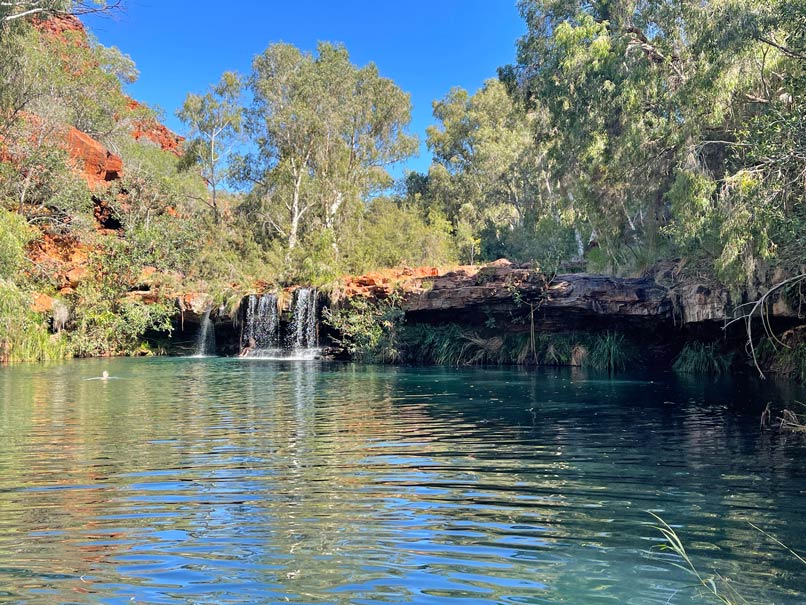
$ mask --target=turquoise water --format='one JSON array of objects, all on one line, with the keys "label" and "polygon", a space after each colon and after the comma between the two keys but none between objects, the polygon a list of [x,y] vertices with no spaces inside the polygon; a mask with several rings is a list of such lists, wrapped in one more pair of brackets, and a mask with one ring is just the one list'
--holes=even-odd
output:
[{"label": "turquoise water", "polygon": [[[671,375],[614,380],[581,372],[370,367],[321,363],[226,359],[94,360],[0,369],[0,603],[200,603],[655,604],[706,603],[673,555],[656,549],[662,541],[646,511],[654,511],[675,526],[702,572],[722,574],[752,603],[795,605],[806,602],[806,566],[748,524],[754,523],[803,554],[806,547],[806,439],[761,432],[757,421],[766,401],[806,400],[803,391],[785,384],[687,379]],[[114,379],[92,381],[106,369]]]}]

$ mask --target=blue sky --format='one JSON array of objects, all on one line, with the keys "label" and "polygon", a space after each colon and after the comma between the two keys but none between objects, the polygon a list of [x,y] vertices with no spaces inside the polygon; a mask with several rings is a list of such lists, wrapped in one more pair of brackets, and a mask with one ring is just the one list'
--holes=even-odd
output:
[{"label": "blue sky", "polygon": [[413,112],[411,131],[421,138],[422,154],[405,165],[409,169],[425,171],[430,161],[424,146],[425,128],[433,122],[431,102],[444,96],[453,85],[476,91],[486,79],[496,76],[496,67],[514,61],[516,40],[526,30],[513,0],[254,0],[226,2],[207,0],[125,0],[125,9],[111,17],[88,17],[85,21],[102,44],[117,47],[132,57],[140,71],[140,80],[128,89],[133,98],[164,110],[166,125],[179,132],[183,129],[174,114],[188,92],[202,92],[227,69],[249,74],[252,58],[274,42],[288,42],[306,50],[314,50],[318,41],[344,42],[354,64],[376,63],[382,75],[391,79],[412,96]]}]

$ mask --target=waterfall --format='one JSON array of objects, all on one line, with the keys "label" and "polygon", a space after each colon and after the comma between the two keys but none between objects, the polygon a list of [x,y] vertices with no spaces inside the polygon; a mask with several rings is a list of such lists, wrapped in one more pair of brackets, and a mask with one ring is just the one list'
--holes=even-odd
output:
[{"label": "waterfall", "polygon": [[248,297],[245,326],[242,346],[249,346],[250,340],[254,340],[254,350],[275,349],[279,347],[280,340],[279,335],[279,316],[276,294],[265,294],[260,296],[252,295]]},{"label": "waterfall", "polygon": [[210,318],[211,310],[206,310],[202,317],[199,330],[196,341],[194,357],[203,357],[215,355],[216,348],[215,337],[215,329],[212,321]]},{"label": "waterfall", "polygon": [[298,351],[306,349],[314,349],[318,346],[317,319],[316,313],[317,309],[317,291],[313,288],[299,288],[294,292],[292,320],[289,340],[292,349]]},{"label": "waterfall", "polygon": [[242,357],[258,359],[309,360],[318,358],[320,353],[318,348],[317,291],[313,288],[297,288],[294,292],[290,307],[290,322],[282,318],[277,294],[250,295],[246,302],[245,318],[242,341]]}]

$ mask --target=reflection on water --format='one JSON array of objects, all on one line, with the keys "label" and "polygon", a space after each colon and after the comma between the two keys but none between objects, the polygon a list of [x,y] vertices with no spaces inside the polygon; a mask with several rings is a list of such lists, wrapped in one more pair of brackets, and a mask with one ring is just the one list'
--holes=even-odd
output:
[{"label": "reflection on water", "polygon": [[[302,362],[220,359],[94,361],[0,369],[0,602],[19,603],[571,603],[682,604],[702,602],[669,555],[648,552],[661,541],[645,511],[655,511],[677,527],[702,570],[729,576],[753,603],[802,604],[806,593],[800,563],[747,525],[754,522],[802,553],[806,548],[804,440],[759,433],[758,414],[768,400],[783,396],[803,399],[803,392],[759,391],[750,383],[705,383],[691,379],[609,380],[576,372],[533,373],[520,371],[381,368]],[[86,381],[104,370],[118,380]]]}]

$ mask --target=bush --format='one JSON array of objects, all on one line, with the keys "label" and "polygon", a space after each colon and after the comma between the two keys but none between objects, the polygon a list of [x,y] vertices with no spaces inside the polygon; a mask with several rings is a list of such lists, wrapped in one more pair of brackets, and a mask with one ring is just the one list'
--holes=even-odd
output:
[{"label": "bush", "polygon": [[171,332],[172,324],[171,319],[174,312],[172,305],[166,304],[147,304],[133,300],[125,300],[119,303],[101,299],[91,299],[91,289],[83,289],[81,303],[76,309],[76,315],[72,330],[69,334],[69,342],[71,353],[79,357],[86,357],[110,355],[130,355],[141,354],[149,350],[142,337],[149,331]]},{"label": "bush", "polygon": [[68,351],[65,339],[61,334],[50,334],[45,319],[30,309],[30,297],[13,283],[0,277],[0,362],[19,361],[46,361],[66,358]]},{"label": "bush", "polygon": [[399,341],[399,331],[404,319],[404,313],[399,306],[397,297],[393,296],[387,299],[375,301],[360,297],[353,298],[347,306],[334,309],[325,309],[324,321],[338,333],[337,341],[352,358],[358,361],[373,362],[395,362],[400,360]]}]

